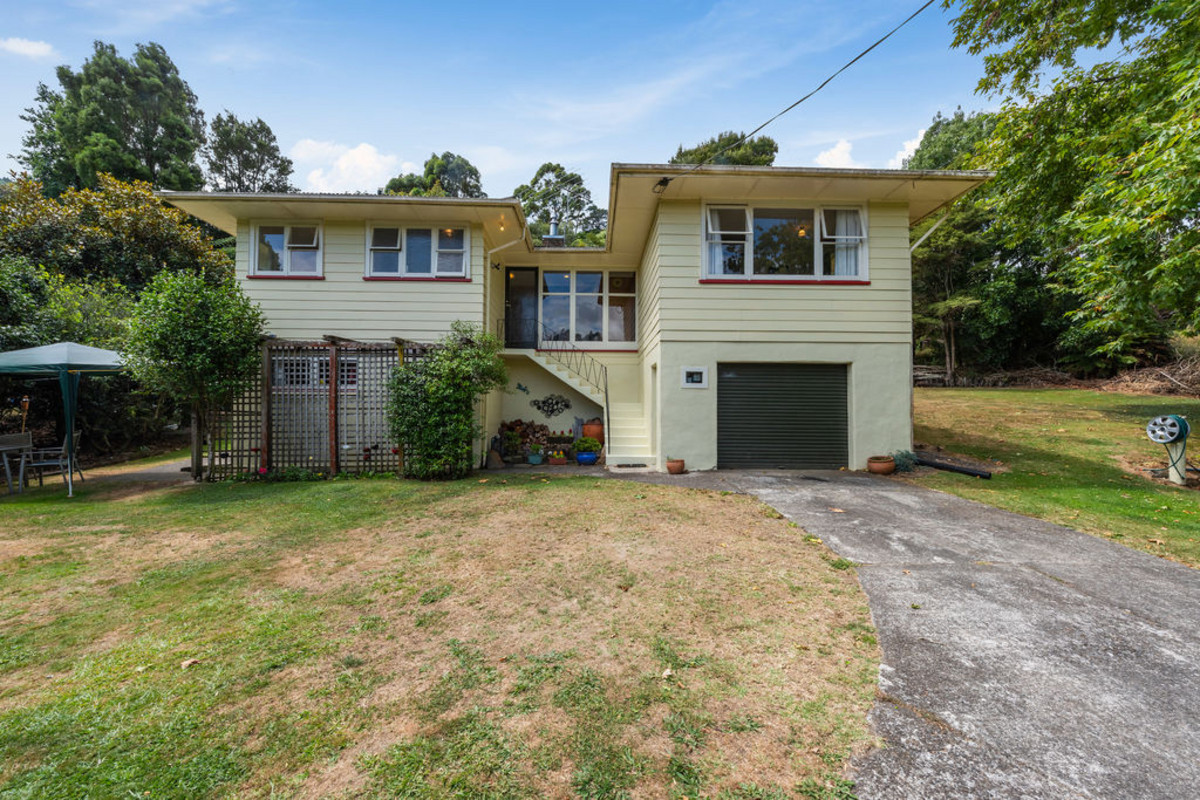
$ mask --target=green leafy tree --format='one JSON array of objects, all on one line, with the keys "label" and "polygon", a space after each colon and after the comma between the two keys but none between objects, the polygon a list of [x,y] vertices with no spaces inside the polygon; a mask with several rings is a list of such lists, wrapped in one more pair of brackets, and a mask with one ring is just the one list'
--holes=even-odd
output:
[{"label": "green leafy tree", "polygon": [[[997,126],[982,158],[998,171],[993,190],[995,214],[1011,223],[1012,241],[1040,240],[1047,249],[1065,254],[1063,279],[1084,300],[1073,314],[1090,335],[1101,337],[1100,354],[1128,361],[1155,356],[1171,331],[1200,331],[1200,85],[1200,13],[1190,0],[1118,0],[1099,4],[1082,0],[1030,0],[946,2],[962,9],[954,23],[956,44],[984,57],[985,71],[979,90],[1006,99]],[[1078,65],[1078,52],[1106,48],[1114,57],[1086,69]]]},{"label": "green leafy tree", "polygon": [[216,412],[228,405],[260,368],[259,344],[266,328],[263,314],[230,279],[215,285],[196,272],[164,272],[156,276],[140,297],[133,313],[123,357],[138,382],[190,406],[193,412],[192,477],[202,479],[202,443],[206,441],[209,424]]},{"label": "green leafy tree", "polygon": [[548,234],[551,219],[556,218],[560,224],[560,232],[570,246],[603,246],[608,214],[596,206],[579,173],[567,171],[561,164],[546,162],[540,166],[529,183],[517,187],[512,194],[521,202],[536,244],[540,244],[542,237]]},{"label": "green leafy tree", "polygon": [[204,181],[195,157],[204,140],[204,122],[195,97],[161,44],[138,45],[131,60],[120,57],[114,46],[96,41],[93,54],[76,74],[69,66],[60,66],[57,71],[60,92],[40,84],[34,105],[21,117],[31,125],[20,160],[53,194],[71,188],[96,187],[103,172],[124,180],[144,180],[161,189],[198,190]]},{"label": "green leafy tree", "polygon": [[132,289],[139,290],[161,271],[199,271],[218,282],[232,274],[232,264],[225,254],[213,248],[211,240],[180,211],[161,202],[147,182],[126,183],[101,174],[97,190],[69,190],[56,198],[46,197],[40,182],[22,175],[0,194],[0,255],[16,255],[69,278],[111,278]]},{"label": "green leafy tree", "polygon": [[916,170],[966,169],[974,167],[980,151],[996,126],[995,114],[984,113],[964,114],[960,106],[950,117],[937,113],[922,137],[917,150],[903,162],[904,168]]},{"label": "green leafy tree", "polygon": [[481,188],[481,177],[479,171],[464,157],[447,151],[439,155],[435,153],[425,162],[423,174],[417,175],[412,173],[402,174],[390,180],[380,193],[384,194],[418,196],[446,196],[460,198],[486,197]]},{"label": "green leafy tree", "polygon": [[452,332],[422,359],[405,363],[396,368],[391,381],[388,414],[393,435],[404,451],[403,469],[405,476],[424,480],[461,478],[469,474],[472,464],[472,442],[483,433],[476,422],[475,405],[487,392],[507,384],[507,371],[500,353],[504,345],[498,338],[474,325],[458,321],[452,324]]},{"label": "green leafy tree", "polygon": [[[1078,306],[1079,298],[1060,284],[1058,274],[1062,260],[1032,236],[1018,242],[1005,234],[1012,224],[993,210],[993,188],[988,183],[955,203],[944,215],[927,221],[913,231],[914,241],[922,239],[935,223],[937,227],[913,254],[914,355],[921,361],[941,360],[950,383],[955,381],[959,373],[1021,368],[1038,364],[1058,364],[1087,372],[1097,367],[1078,349],[1087,337],[1067,336],[1066,313]],[[979,155],[995,125],[994,114],[964,115],[960,109],[948,117],[937,114],[906,166],[916,169],[960,168],[978,164]]]},{"label": "green leafy tree", "polygon": [[207,168],[208,182],[215,191],[238,192],[287,192],[296,190],[289,181],[293,171],[293,162],[281,153],[273,131],[260,117],[248,122],[243,122],[230,112],[216,115],[211,121],[208,139],[203,152]]},{"label": "green leafy tree", "polygon": [[696,164],[700,163],[728,165],[769,166],[773,165],[778,149],[777,141],[765,135],[741,141],[745,137],[744,133],[729,131],[720,133],[716,136],[690,148],[679,147],[676,154],[669,160],[670,164]]}]

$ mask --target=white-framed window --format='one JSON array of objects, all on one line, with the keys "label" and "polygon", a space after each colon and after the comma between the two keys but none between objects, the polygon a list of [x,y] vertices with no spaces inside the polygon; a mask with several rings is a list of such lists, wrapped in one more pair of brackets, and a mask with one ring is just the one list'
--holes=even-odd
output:
[{"label": "white-framed window", "polygon": [[544,269],[541,273],[541,299],[540,310],[544,341],[568,341],[584,346],[610,345],[615,349],[632,349],[636,344],[637,303],[636,298],[636,273],[631,271],[569,270]]},{"label": "white-framed window", "polygon": [[322,249],[323,232],[320,223],[259,223],[254,228],[253,264],[250,274],[263,275],[314,277],[321,276],[323,268]]},{"label": "white-framed window", "polygon": [[409,227],[381,223],[368,226],[366,273],[368,277],[464,278],[468,276],[469,250],[469,229],[462,227]]},{"label": "white-framed window", "polygon": [[705,277],[710,279],[815,280],[865,280],[867,276],[865,250],[867,235],[864,209],[856,207],[818,207],[800,208],[725,206],[709,206],[705,214]]}]

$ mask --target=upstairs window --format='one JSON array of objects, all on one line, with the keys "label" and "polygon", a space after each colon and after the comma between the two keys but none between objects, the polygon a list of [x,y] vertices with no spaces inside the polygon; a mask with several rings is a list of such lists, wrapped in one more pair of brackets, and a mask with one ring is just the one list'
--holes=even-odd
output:
[{"label": "upstairs window", "polygon": [[279,225],[263,224],[257,226],[255,234],[254,263],[251,274],[313,277],[320,276],[322,271],[322,251],[321,247],[322,233],[320,226],[315,224]]},{"label": "upstairs window", "polygon": [[570,341],[586,348],[610,343],[618,345],[617,349],[625,349],[636,342],[636,273],[629,271],[595,271],[543,270],[542,275],[541,321],[543,328],[543,339],[547,341]]},{"label": "upstairs window", "polygon": [[367,270],[368,277],[462,278],[467,276],[469,234],[465,228],[405,228],[397,226],[374,225],[369,228]]},{"label": "upstairs window", "polygon": [[861,210],[856,208],[777,208],[709,207],[706,216],[706,277],[712,279],[812,280],[865,279],[865,260],[863,256],[866,234]]}]

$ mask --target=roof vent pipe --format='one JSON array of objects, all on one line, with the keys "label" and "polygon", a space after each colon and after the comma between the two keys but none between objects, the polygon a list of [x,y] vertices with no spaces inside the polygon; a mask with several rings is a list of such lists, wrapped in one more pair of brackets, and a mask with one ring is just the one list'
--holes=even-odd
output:
[{"label": "roof vent pipe", "polygon": [[551,216],[549,234],[550,237],[559,237],[559,222],[556,214],[555,216]]}]

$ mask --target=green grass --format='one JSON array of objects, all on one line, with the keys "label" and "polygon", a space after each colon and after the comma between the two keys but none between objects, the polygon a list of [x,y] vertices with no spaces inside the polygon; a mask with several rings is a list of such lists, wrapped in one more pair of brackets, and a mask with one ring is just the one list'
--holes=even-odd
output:
[{"label": "green grass", "polygon": [[1147,440],[1144,427],[1151,418],[1172,412],[1186,415],[1200,424],[1200,401],[1191,398],[1138,396],[1077,390],[973,389],[917,389],[915,439],[976,458],[998,462],[1010,471],[996,473],[990,481],[942,472],[919,478],[921,484],[1101,536],[1191,565],[1200,567],[1200,494],[1196,490],[1157,483],[1121,465],[1165,467],[1165,449]]},{"label": "green grass", "polygon": [[[382,480],[140,487],[112,480],[82,484],[73,501],[52,485],[0,500],[0,798],[286,798],[312,791],[329,769],[343,776],[327,796],[439,798],[633,797],[806,797],[806,786],[836,786],[849,753],[864,744],[878,661],[866,606],[851,569],[839,568],[824,547],[746,498],[616,482],[523,475],[438,485]],[[785,756],[763,776],[725,751],[747,753],[773,738],[786,739]]]}]

